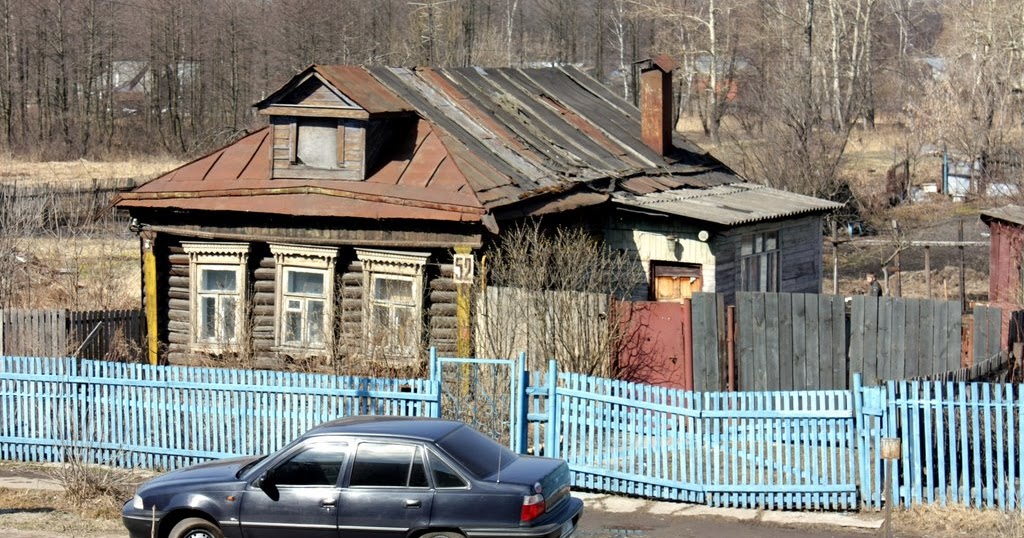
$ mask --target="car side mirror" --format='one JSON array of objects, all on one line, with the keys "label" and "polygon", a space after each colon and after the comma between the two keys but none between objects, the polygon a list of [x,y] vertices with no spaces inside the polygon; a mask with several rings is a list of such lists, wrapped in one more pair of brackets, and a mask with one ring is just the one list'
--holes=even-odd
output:
[{"label": "car side mirror", "polygon": [[270,469],[257,479],[254,485],[265,491],[267,491],[275,488],[274,469]]},{"label": "car side mirror", "polygon": [[273,468],[265,473],[254,482],[254,485],[260,489],[272,500],[277,501],[279,498],[279,492],[277,487]]}]

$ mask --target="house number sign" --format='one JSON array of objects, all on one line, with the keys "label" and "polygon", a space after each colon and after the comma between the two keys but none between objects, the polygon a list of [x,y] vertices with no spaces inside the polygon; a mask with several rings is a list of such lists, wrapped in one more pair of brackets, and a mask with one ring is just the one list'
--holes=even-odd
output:
[{"label": "house number sign", "polygon": [[474,256],[471,254],[454,254],[454,264],[453,279],[456,284],[472,284],[474,276]]}]

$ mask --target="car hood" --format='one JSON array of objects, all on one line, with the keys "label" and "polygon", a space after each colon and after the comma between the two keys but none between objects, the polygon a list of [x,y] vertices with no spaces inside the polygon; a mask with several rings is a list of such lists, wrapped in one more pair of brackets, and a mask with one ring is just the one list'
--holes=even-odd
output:
[{"label": "car hood", "polygon": [[141,487],[140,491],[152,488],[173,485],[204,483],[235,482],[239,479],[235,476],[241,468],[250,463],[260,458],[258,457],[250,456],[246,457],[218,460],[189,467],[164,474],[148,481]]}]

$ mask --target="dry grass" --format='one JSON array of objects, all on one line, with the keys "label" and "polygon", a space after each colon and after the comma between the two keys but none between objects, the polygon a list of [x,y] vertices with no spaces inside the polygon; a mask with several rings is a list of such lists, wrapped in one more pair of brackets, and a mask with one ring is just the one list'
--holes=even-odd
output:
[{"label": "dry grass", "polygon": [[1019,512],[1007,512],[995,510],[977,510],[955,505],[946,507],[932,506],[915,507],[909,510],[901,510],[894,513],[893,524],[894,531],[900,536],[927,536],[946,537],[969,536],[973,538],[1024,538],[1024,516]]},{"label": "dry grass", "polygon": [[126,234],[90,237],[44,238],[26,238],[22,243],[26,263],[31,269],[23,272],[30,281],[20,287],[21,293],[16,303],[27,308],[67,308],[79,310],[138,308],[140,299],[141,276],[139,269],[138,238]]},{"label": "dry grass", "polygon": [[33,530],[45,529],[60,532],[66,536],[85,536],[103,533],[124,533],[123,527],[117,513],[76,509],[62,494],[44,490],[0,488],[0,529]]},{"label": "dry grass", "polygon": [[168,158],[144,157],[136,159],[104,162],[83,160],[51,162],[38,162],[0,158],[0,182],[16,181],[28,183],[55,182],[59,183],[90,182],[94,179],[127,178],[135,178],[141,180],[151,179],[180,165],[180,160]]}]

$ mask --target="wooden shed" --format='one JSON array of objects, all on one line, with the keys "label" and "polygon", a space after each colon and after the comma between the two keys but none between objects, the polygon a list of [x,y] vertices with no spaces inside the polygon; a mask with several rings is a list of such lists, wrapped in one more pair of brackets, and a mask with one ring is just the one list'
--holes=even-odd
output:
[{"label": "wooden shed", "polygon": [[764,290],[818,293],[821,283],[821,215],[839,204],[764,187],[747,181],[671,129],[671,61],[661,56],[643,66],[640,110],[575,67],[523,69],[464,68],[458,69],[310,66],[256,106],[269,125],[121,196],[116,206],[130,214],[141,238],[150,360],[187,364],[227,354],[251,358],[257,366],[284,362],[373,356],[396,366],[415,364],[427,346],[436,346],[444,353],[471,353],[464,286],[482,249],[518,221],[543,217],[588,228],[644,265],[649,284],[633,291],[636,299],[678,300],[696,291]]}]

